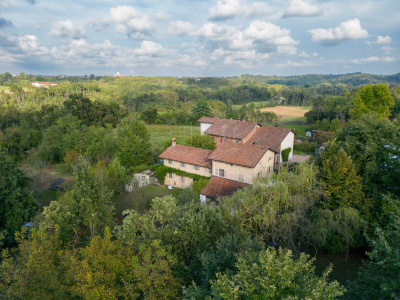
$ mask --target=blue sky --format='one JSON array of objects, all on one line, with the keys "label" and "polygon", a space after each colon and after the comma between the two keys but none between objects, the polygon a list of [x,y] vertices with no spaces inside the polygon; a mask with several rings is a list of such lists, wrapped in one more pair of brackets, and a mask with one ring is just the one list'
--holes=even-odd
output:
[{"label": "blue sky", "polygon": [[118,72],[124,75],[142,76],[235,76],[243,74],[282,75],[323,74],[339,74],[357,72],[380,74],[394,74],[400,72],[400,0],[273,0],[265,1],[237,0],[187,1],[165,0],[121,1],[101,0],[97,1],[81,0],[56,1],[44,0],[0,0],[0,72],[55,75],[77,75],[81,74],[112,75]]}]

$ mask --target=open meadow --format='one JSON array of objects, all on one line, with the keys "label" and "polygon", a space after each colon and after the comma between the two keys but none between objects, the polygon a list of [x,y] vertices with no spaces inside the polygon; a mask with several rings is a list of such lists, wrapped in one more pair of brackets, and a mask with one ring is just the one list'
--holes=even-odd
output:
[{"label": "open meadow", "polygon": [[287,121],[302,120],[299,118],[304,118],[305,113],[306,113],[312,109],[311,105],[306,107],[296,106],[277,106],[275,107],[270,107],[262,109],[260,110],[263,112],[274,112],[277,116],[280,122],[281,121]]},{"label": "open meadow", "polygon": [[151,138],[151,142],[154,148],[158,148],[163,146],[167,140],[171,141],[172,138],[176,138],[178,142],[180,141],[184,141],[187,137],[191,137],[192,134],[196,134],[200,133],[200,126],[190,126],[168,125],[146,125]]}]

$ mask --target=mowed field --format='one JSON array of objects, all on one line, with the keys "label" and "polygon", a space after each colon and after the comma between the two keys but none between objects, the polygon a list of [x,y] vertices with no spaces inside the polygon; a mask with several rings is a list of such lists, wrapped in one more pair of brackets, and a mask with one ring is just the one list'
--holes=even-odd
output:
[{"label": "mowed field", "polygon": [[161,125],[146,125],[150,135],[153,147],[159,147],[163,146],[165,142],[172,139],[172,138],[176,138],[178,142],[183,141],[192,134],[200,134],[200,126],[183,126]]},{"label": "mowed field", "polygon": [[300,119],[304,117],[305,114],[313,108],[310,106],[305,107],[293,106],[277,106],[275,107],[270,107],[262,109],[260,110],[263,112],[273,112],[278,116],[279,120],[280,121],[284,121]]}]

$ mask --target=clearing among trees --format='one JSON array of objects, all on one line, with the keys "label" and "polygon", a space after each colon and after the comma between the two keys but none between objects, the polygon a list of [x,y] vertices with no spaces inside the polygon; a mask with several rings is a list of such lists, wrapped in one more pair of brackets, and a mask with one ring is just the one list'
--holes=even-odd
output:
[{"label": "clearing among trees", "polygon": [[293,106],[277,106],[275,107],[270,107],[262,109],[260,110],[263,112],[274,112],[278,117],[279,121],[296,118],[304,117],[305,113],[306,113],[310,110],[309,107]]}]

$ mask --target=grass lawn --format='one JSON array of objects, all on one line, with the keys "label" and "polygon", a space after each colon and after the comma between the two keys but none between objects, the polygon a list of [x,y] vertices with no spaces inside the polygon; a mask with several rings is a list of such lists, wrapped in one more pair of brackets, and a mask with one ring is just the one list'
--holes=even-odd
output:
[{"label": "grass lawn", "polygon": [[270,103],[269,101],[266,101],[262,102],[252,102],[248,103],[240,104],[232,105],[232,109],[234,110],[238,110],[245,104],[248,106],[252,103],[254,103],[256,106],[257,107],[259,103],[261,103],[265,105],[265,104]]},{"label": "grass lawn", "polygon": [[166,141],[170,141],[173,138],[175,138],[179,141],[191,136],[191,134],[196,134],[200,133],[200,126],[183,126],[161,125],[146,125],[149,132],[151,138],[151,142],[154,148],[158,148],[163,146]]},{"label": "grass lawn", "polygon": [[300,109],[301,110],[312,110],[313,106],[306,106]]}]

